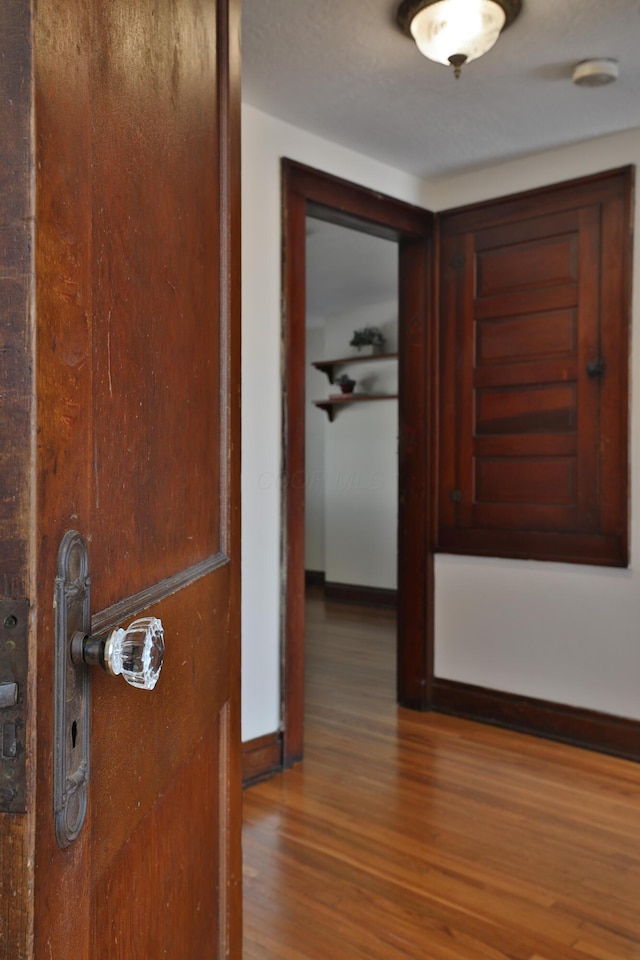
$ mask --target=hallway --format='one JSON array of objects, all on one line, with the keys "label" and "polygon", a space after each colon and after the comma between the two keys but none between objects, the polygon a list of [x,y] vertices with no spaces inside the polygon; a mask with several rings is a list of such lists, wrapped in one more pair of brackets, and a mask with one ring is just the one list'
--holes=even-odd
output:
[{"label": "hallway", "polygon": [[640,960],[640,765],[440,715],[412,713],[394,706],[395,623],[391,611],[326,603],[315,591],[308,599],[305,763],[245,792],[244,858],[245,960],[563,960]]}]

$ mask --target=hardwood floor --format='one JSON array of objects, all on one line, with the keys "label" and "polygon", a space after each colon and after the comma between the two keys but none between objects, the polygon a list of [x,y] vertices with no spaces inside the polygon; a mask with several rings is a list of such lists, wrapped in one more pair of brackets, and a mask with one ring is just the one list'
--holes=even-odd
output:
[{"label": "hardwood floor", "polygon": [[640,765],[441,715],[412,713],[394,705],[394,620],[391,611],[324,603],[319,592],[309,598],[307,626],[307,704],[304,764],[245,791],[244,858],[245,960],[585,960],[640,960]]}]

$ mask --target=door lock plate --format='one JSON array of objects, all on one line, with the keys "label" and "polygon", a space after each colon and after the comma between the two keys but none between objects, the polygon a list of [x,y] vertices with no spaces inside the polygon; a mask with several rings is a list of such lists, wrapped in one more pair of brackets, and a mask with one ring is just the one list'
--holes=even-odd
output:
[{"label": "door lock plate", "polygon": [[63,537],[58,556],[58,568],[55,587],[56,627],[55,645],[54,744],[54,813],[56,837],[60,847],[67,847],[79,834],[86,816],[89,778],[89,686],[88,667],[83,663],[75,664],[71,657],[71,641],[76,632],[88,633],[90,628],[90,580],[88,572],[88,551],[83,537],[75,531],[70,531]]},{"label": "door lock plate", "polygon": [[28,655],[29,600],[0,599],[0,813],[26,813],[25,783],[26,765],[25,735],[26,729],[26,690]]}]

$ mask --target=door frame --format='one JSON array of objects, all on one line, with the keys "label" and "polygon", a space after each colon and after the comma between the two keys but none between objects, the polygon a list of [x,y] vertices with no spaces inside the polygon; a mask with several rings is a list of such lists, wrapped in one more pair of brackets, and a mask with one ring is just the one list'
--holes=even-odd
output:
[{"label": "door frame", "polygon": [[437,335],[435,322],[434,215],[428,211],[285,158],[281,161],[282,201],[283,372],[281,578],[283,765],[289,767],[303,758],[305,582],[304,543],[305,484],[305,271],[306,243],[305,220],[307,215],[399,243],[399,320],[398,579],[397,703],[418,710],[430,709],[433,683],[435,498],[436,487]]}]

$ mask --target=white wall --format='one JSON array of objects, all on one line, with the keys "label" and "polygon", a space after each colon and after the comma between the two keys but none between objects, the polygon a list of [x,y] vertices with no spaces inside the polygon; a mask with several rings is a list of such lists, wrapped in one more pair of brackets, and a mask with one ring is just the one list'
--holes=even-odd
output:
[{"label": "white wall", "polygon": [[[325,491],[326,579],[330,582],[391,589],[396,588],[397,546],[397,458],[398,408],[396,399],[376,402],[355,404],[337,412],[333,423],[327,423],[325,438],[325,467],[327,481]],[[344,356],[358,353],[349,344],[353,331],[366,326],[379,326],[386,338],[385,350],[391,352],[397,350],[397,298],[392,302],[371,305],[327,318],[325,325],[325,343],[329,356]],[[360,362],[347,371],[356,381],[355,393],[398,393],[397,360]]]},{"label": "white wall", "polygon": [[[395,590],[397,579],[397,458],[398,410],[397,399],[355,404],[337,410],[333,423],[312,403],[313,399],[321,399],[340,391],[336,385],[330,386],[326,377],[318,385],[317,372],[310,365],[311,360],[328,359],[359,354],[349,343],[354,330],[367,326],[378,326],[386,337],[385,352],[397,351],[397,303],[397,296],[393,301],[369,305],[325,318],[322,352],[313,355],[308,345],[307,410],[306,556],[319,558],[316,549],[321,542],[324,548],[323,565],[306,569],[323,569],[329,582]],[[398,390],[398,360],[370,360],[340,369],[356,381],[355,393],[376,393],[396,395]],[[306,338],[318,343],[317,330],[309,329]],[[389,256],[397,257],[397,248],[390,245]],[[323,494],[323,507],[319,509],[318,494]],[[322,432],[322,441],[318,444],[318,427]],[[322,468],[317,454],[322,450]]]},{"label": "white wall", "polygon": [[243,254],[243,429],[242,433],[243,481],[243,628],[243,740],[249,740],[280,728],[280,509],[281,415],[281,319],[280,296],[281,257],[280,204],[280,158],[287,157],[412,203],[420,203],[425,194],[425,184],[414,177],[312,135],[245,105],[242,124]]},{"label": "white wall", "polygon": [[[632,354],[631,453],[631,536],[632,564],[628,570],[440,555],[436,560],[436,673],[441,677],[640,719],[640,575],[638,564],[640,509],[640,447],[637,434],[640,403],[640,351]],[[640,131],[635,130],[444,180],[432,185],[435,208],[440,210],[553,183],[633,163],[640,164]],[[640,204],[635,205],[634,334],[637,341],[640,318]]]}]

